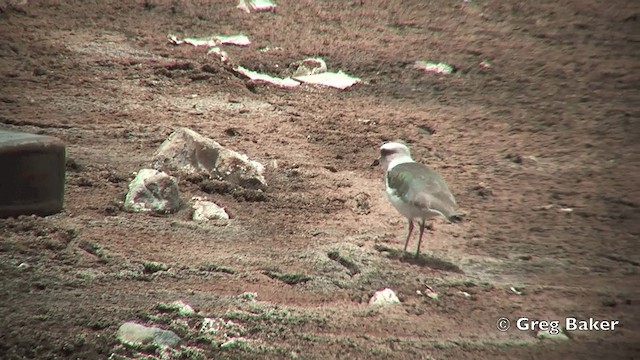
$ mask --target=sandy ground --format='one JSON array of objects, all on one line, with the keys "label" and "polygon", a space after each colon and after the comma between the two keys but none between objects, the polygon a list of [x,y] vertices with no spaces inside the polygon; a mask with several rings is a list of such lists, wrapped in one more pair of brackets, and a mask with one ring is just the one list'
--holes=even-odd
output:
[{"label": "sandy ground", "polygon": [[[68,158],[65,209],[58,215],[0,220],[0,358],[7,359],[139,357],[143,354],[161,356],[163,349],[124,347],[114,336],[120,324],[129,320],[172,330],[183,338],[181,346],[163,355],[174,358],[375,359],[640,358],[639,223],[640,6],[632,1],[505,2],[501,1],[279,1],[276,13],[243,13],[230,1],[3,1],[0,6],[0,129],[51,135],[66,141]],[[150,165],[154,152],[172,131],[185,126],[267,165],[268,189],[263,197],[244,196],[242,192],[215,192],[202,177],[179,178],[182,197],[207,196],[228,209],[234,219],[227,227],[192,223],[188,207],[173,215],[132,214],[122,211],[122,201],[134,172]],[[401,252],[407,223],[386,201],[381,170],[369,167],[384,140],[406,140],[415,158],[441,172],[468,217],[460,225],[434,221],[418,261]],[[310,56],[323,56],[331,70],[342,70],[364,81],[347,91],[306,86],[293,90],[252,83],[233,72],[234,64],[280,76],[290,76],[294,63]],[[570,331],[568,341],[539,340],[535,331],[497,331],[499,317],[562,320],[567,317],[619,320],[615,331]],[[248,47],[225,46],[230,66],[194,47],[170,45],[166,35],[194,36],[246,33],[253,43]],[[366,302],[375,291],[388,287],[397,292],[402,304],[385,308],[371,308]],[[413,68],[415,60],[441,61],[455,65],[458,72],[448,76],[424,73]],[[204,316],[236,323],[215,335],[198,332]],[[164,305],[178,300],[191,304],[199,314],[189,317],[170,312]],[[247,341],[224,349],[219,345],[236,336]],[[154,272],[149,261],[163,262],[167,270]],[[420,294],[429,287],[438,294],[438,301]]]}]

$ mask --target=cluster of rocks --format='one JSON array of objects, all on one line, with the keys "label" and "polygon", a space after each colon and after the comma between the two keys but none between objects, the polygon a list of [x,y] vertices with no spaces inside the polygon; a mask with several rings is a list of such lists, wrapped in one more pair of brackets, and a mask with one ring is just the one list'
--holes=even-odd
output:
[{"label": "cluster of rocks", "polygon": [[[226,148],[210,138],[205,137],[188,128],[181,128],[170,135],[157,150],[153,160],[152,168],[145,168],[138,171],[136,176],[129,185],[129,190],[125,198],[124,206],[126,210],[133,212],[145,212],[149,211],[165,214],[177,212],[184,204],[178,186],[178,179],[170,174],[178,176],[187,175],[195,175],[226,182],[243,188],[261,191],[265,190],[267,185],[264,175],[265,166],[256,161],[250,160],[247,156]],[[229,215],[223,208],[203,197],[193,197],[189,202],[193,210],[192,219],[196,221],[218,220],[225,224],[229,219]]]},{"label": "cluster of rocks", "polygon": [[[157,354],[173,354],[178,356],[159,357],[162,358],[185,358],[186,352],[195,353],[201,353],[200,349],[186,346],[183,337],[203,336],[209,339],[212,345],[223,349],[227,349],[240,346],[247,341],[242,335],[247,331],[241,324],[226,319],[215,317],[207,317],[193,309],[189,304],[181,300],[166,304],[162,303],[157,304],[157,308],[164,313],[172,313],[173,320],[169,326],[181,330],[182,337],[171,330],[166,330],[154,325],[147,325],[134,322],[124,322],[117,330],[116,337],[119,343],[130,349],[145,352],[153,351]],[[113,353],[110,359],[128,359],[130,358]],[[146,357],[139,352],[134,358],[143,358],[157,359],[153,356]],[[118,353],[122,350],[117,347],[113,349]]]}]

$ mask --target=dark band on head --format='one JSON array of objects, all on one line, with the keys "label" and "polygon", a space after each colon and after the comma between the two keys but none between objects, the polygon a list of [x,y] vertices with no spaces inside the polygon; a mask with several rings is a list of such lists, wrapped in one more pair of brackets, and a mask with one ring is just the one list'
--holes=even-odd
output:
[{"label": "dark band on head", "polygon": [[397,150],[396,149],[392,149],[382,148],[381,150],[381,154],[382,156],[386,156],[397,152]]}]

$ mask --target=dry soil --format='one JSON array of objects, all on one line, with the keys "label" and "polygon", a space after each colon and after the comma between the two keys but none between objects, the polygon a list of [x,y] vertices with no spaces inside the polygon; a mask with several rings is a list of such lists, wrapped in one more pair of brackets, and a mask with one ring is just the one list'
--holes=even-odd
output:
[{"label": "dry soil", "polygon": [[[0,220],[0,358],[7,359],[139,357],[143,354],[176,358],[375,359],[640,358],[639,238],[640,234],[640,124],[640,5],[633,1],[444,1],[337,1],[279,0],[276,12],[247,14],[235,8],[235,1],[5,1],[0,3],[0,128],[56,136],[67,144],[67,179],[64,212],[51,216]],[[171,215],[131,214],[121,208],[133,172],[150,165],[154,152],[172,131],[185,126],[267,165],[268,190],[262,196],[215,185],[201,176],[179,177],[182,197],[207,196],[227,209],[233,217],[229,226],[192,223],[188,207]],[[401,252],[407,223],[386,201],[381,169],[369,167],[384,140],[406,140],[417,159],[442,173],[467,216],[461,224],[434,221],[419,260]],[[325,58],[329,67],[361,78],[363,82],[345,91],[307,86],[292,90],[252,83],[232,71],[237,65],[279,76],[290,76],[297,62],[311,55]],[[569,332],[569,341],[539,340],[535,331],[496,330],[499,317],[562,320],[567,317],[620,320],[615,331]],[[184,340],[173,350],[118,345],[116,330],[126,320],[173,330]],[[248,34],[250,47],[223,46],[231,61],[225,64],[202,48],[170,45],[166,35],[192,36]],[[450,75],[427,74],[412,67],[417,59],[452,63],[457,71]],[[396,291],[402,303],[383,309],[366,304],[375,291],[388,287]],[[204,316],[234,322],[213,335],[199,332]],[[189,303],[198,313],[192,316],[179,315],[165,305],[177,300]],[[247,341],[219,346],[235,336]],[[439,295],[437,300],[425,295],[428,288]]]}]

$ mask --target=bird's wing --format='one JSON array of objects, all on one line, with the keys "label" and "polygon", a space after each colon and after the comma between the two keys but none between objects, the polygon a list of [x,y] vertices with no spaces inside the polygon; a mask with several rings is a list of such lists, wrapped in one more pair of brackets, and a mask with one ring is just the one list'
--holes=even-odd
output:
[{"label": "bird's wing", "polygon": [[450,193],[439,192],[434,194],[418,194],[411,202],[412,204],[421,208],[422,209],[439,213],[448,219],[457,215],[456,207],[457,208],[455,201]]},{"label": "bird's wing", "polygon": [[400,164],[391,169],[388,175],[388,180],[389,186],[395,190],[397,195],[405,201],[426,211],[434,211],[440,213],[447,218],[449,218],[456,215],[457,204],[454,197],[448,188],[447,184],[437,172],[419,163],[412,162]]}]

